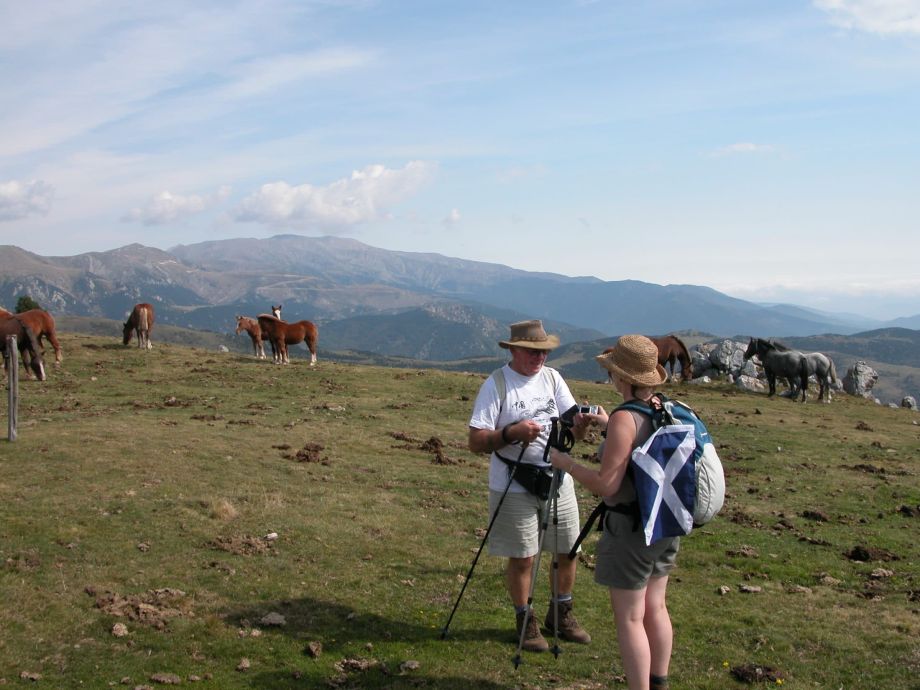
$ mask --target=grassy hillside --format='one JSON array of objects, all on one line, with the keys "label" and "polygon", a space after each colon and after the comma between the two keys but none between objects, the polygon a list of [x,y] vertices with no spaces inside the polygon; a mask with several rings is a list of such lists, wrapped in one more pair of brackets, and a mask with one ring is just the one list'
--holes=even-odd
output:
[{"label": "grassy hillside", "polygon": [[[445,641],[439,636],[486,527],[486,458],[466,451],[467,420],[483,374],[337,363],[322,359],[314,370],[301,360],[282,368],[250,357],[158,342],[150,353],[123,347],[110,337],[64,334],[65,362],[45,383],[22,381],[18,441],[0,445],[0,684],[61,688],[153,685],[169,680],[211,688],[624,688],[607,593],[592,583],[590,570],[596,537],[589,537],[575,592],[579,617],[596,639],[590,646],[564,645],[563,655],[526,655],[519,670],[512,666],[515,644],[499,559],[481,558]],[[675,687],[701,689],[747,687],[734,677],[761,666],[793,688],[912,688],[920,671],[918,507],[920,503],[920,415],[839,395],[831,405],[800,405],[715,385],[667,389],[695,406],[709,423],[726,467],[730,497],[714,522],[684,540],[669,596],[676,637],[672,673]],[[572,379],[575,396],[612,406],[609,386]],[[535,597],[539,609],[546,605],[546,578],[541,576]],[[588,459],[598,439],[597,434],[574,451]],[[597,500],[581,492],[583,516]]]}]

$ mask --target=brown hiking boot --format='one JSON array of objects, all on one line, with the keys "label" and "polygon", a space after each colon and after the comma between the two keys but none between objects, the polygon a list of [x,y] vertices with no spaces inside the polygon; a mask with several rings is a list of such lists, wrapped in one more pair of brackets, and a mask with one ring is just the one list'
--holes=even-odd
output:
[{"label": "brown hiking boot", "polygon": [[[558,630],[559,637],[566,641],[587,644],[591,641],[591,637],[580,625],[574,615],[573,610],[573,605],[572,600],[558,603],[558,613],[559,617]],[[551,632],[554,630],[554,605],[551,600],[549,607],[544,623],[545,628]]]},{"label": "brown hiking boot", "polygon": [[[527,618],[527,626],[523,638],[523,642],[521,648],[528,651],[539,652],[547,651],[550,647],[542,635],[531,609]],[[528,611],[523,611],[516,614],[516,625],[518,640],[521,640],[521,632],[525,615]]]}]

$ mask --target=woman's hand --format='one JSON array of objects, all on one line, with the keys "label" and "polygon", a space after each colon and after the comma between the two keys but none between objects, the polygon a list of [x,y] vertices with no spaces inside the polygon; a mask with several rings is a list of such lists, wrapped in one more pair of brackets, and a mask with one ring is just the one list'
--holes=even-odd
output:
[{"label": "woman's hand", "polygon": [[608,422],[609,416],[605,409],[601,405],[597,405],[597,413],[577,413],[573,419],[574,425],[585,427],[592,424],[598,424],[606,427]]}]

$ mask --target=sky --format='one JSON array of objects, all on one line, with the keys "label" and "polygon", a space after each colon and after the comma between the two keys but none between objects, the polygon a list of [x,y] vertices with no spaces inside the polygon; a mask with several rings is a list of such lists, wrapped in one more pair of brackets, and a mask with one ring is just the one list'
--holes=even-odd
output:
[{"label": "sky", "polygon": [[920,314],[920,0],[561,0],[487,1],[285,0],[129,3],[104,0],[0,1],[0,242],[44,256],[70,256],[138,243],[162,249],[212,240],[290,234],[349,237],[385,249],[439,254],[573,276],[706,286],[753,302],[782,302],[885,319]]}]

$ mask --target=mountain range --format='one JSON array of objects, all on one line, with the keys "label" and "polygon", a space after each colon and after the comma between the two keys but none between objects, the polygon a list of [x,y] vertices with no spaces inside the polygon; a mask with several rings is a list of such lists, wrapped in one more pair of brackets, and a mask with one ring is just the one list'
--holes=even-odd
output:
[{"label": "mountain range", "polygon": [[[266,239],[236,239],[181,245],[166,251],[135,244],[104,252],[93,252],[70,257],[42,257],[13,246],[0,246],[0,303],[9,305],[26,293],[54,313],[122,318],[137,300],[151,301],[157,306],[158,320],[180,326],[226,332],[233,326],[233,315],[265,312],[273,304],[283,304],[286,319],[311,319],[324,326],[324,336],[349,340],[368,327],[379,327],[383,316],[393,316],[403,330],[413,311],[420,321],[457,324],[492,339],[495,327],[504,332],[508,320],[539,317],[565,331],[564,341],[594,333],[600,336],[629,332],[662,333],[692,329],[719,335],[745,333],[769,336],[804,336],[825,333],[849,334],[889,326],[920,328],[920,314],[884,323],[860,316],[825,313],[792,305],[763,305],[731,297],[710,288],[690,285],[659,285],[632,280],[616,281],[524,271],[499,264],[462,260],[435,254],[388,251],[345,238],[281,235]],[[468,356],[478,352],[474,337]]]}]

